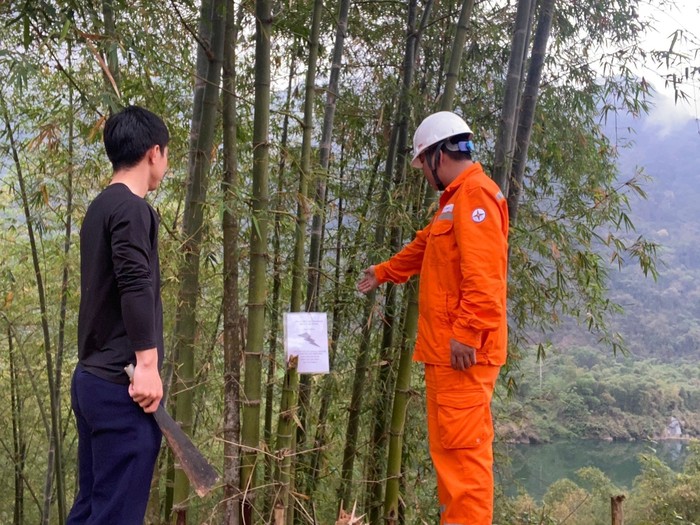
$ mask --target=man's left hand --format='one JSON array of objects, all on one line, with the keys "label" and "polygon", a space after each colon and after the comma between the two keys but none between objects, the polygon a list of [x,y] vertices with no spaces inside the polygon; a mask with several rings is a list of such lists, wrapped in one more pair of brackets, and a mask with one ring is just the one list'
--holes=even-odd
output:
[{"label": "man's left hand", "polygon": [[475,348],[469,346],[461,343],[452,338],[450,341],[451,357],[451,367],[456,370],[465,370],[474,365],[477,364]]}]

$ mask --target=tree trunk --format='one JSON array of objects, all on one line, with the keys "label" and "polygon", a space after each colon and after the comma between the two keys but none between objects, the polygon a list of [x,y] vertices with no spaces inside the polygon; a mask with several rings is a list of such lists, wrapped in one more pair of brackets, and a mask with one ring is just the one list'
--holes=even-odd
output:
[{"label": "tree trunk", "polygon": [[321,18],[323,7],[323,0],[314,0],[305,88],[304,115],[301,160],[301,164],[299,172],[299,186],[295,240],[291,304],[291,312],[301,312],[302,300],[302,278],[304,270],[304,251],[309,211],[307,203],[308,182],[311,171],[311,156],[313,121],[313,110],[315,98],[315,85]]},{"label": "tree trunk", "polygon": [[[65,348],[65,332],[69,291],[69,255],[71,245],[73,202],[74,160],[75,126],[75,116],[74,93],[73,87],[69,86],[69,105],[71,109],[68,127],[68,166],[65,183],[66,201],[64,239],[64,262],[61,282],[59,324],[58,331],[58,339],[56,351],[55,379],[56,389],[56,404],[60,407],[61,390],[64,352]],[[68,48],[69,64],[72,51],[72,46],[70,41]],[[62,427],[61,416],[59,412],[59,428]]]},{"label": "tree trunk", "polygon": [[[370,523],[379,523],[383,498],[383,472],[386,465],[386,448],[388,421],[388,410],[392,388],[391,373],[395,365],[394,330],[394,321],[396,314],[396,286],[388,286],[386,296],[383,319],[383,332],[380,353],[375,402],[372,412],[373,430],[369,446],[370,457],[368,461],[367,478],[369,482],[365,503],[365,509]],[[417,9],[417,1],[411,1],[408,5],[406,40],[403,68],[403,75],[396,118],[396,142],[394,147],[390,146],[386,166],[385,181],[389,182],[394,171],[394,189],[402,191],[406,168],[406,150],[408,142],[408,123],[410,115],[409,98],[415,70],[418,33],[416,29]],[[399,252],[402,244],[402,235],[400,227],[393,227],[391,234],[391,253]],[[387,218],[384,211],[378,221],[381,229]],[[392,188],[385,185],[385,199]]]},{"label": "tree trunk", "polygon": [[518,0],[517,12],[508,67],[502,113],[501,114],[494,156],[493,179],[500,187],[504,195],[508,195],[510,168],[512,163],[513,149],[512,139],[518,107],[518,102],[526,43],[528,39],[528,30],[530,23],[531,5],[536,0]]},{"label": "tree trunk", "polygon": [[[372,324],[376,290],[367,295],[363,318],[367,320],[363,323],[362,338],[355,365],[355,373],[350,403],[348,410],[348,416],[342,466],[341,483],[338,493],[339,504],[349,505],[350,503],[354,463],[357,453],[357,443],[360,425],[360,417],[363,403],[367,390],[367,371],[370,358],[370,347]],[[390,147],[381,195],[378,205],[379,213],[373,244],[378,247],[384,245],[386,234],[385,228],[387,209],[391,187],[393,167],[393,154]],[[414,60],[413,53],[416,51],[411,39],[415,37],[415,25],[417,0],[411,0],[407,7],[407,45],[404,66],[404,75],[411,79]],[[402,117],[402,109],[406,86],[404,84],[397,114],[397,123]],[[400,128],[397,124],[396,129],[397,136]],[[412,65],[406,69],[407,64]]]},{"label": "tree trunk", "polygon": [[[368,479],[375,482],[372,491],[372,503],[367,510],[370,518],[370,523],[377,523],[381,520],[380,513],[384,501],[385,517],[391,506],[387,503],[389,497],[394,506],[398,507],[398,486],[396,492],[382,497],[383,484],[378,481],[386,477],[382,475],[385,460],[387,433],[389,425],[388,410],[390,399],[389,393],[395,389],[390,376],[391,368],[395,367],[395,352],[389,352],[394,345],[392,335],[395,304],[392,294],[388,290],[384,318],[390,320],[384,324],[384,334],[382,344],[382,354],[379,360],[381,364],[377,390],[379,394],[375,416],[374,433],[370,447],[374,449],[374,456],[370,462]],[[408,93],[412,84],[421,35],[429,22],[432,3],[427,2],[419,28],[415,31],[415,17],[409,19],[409,27],[404,67],[404,76],[401,93],[398,121],[397,154],[395,184],[400,186],[405,178],[406,156],[408,141]],[[417,325],[418,310],[409,307],[418,300],[412,294],[416,288],[416,284],[408,287],[407,294],[409,305],[404,317],[404,339],[412,339]],[[408,362],[402,352],[399,364],[399,373],[404,374],[403,380],[410,382],[412,348],[408,348]],[[402,243],[401,230],[395,227],[392,231],[392,253],[398,251]],[[397,383],[391,417],[392,424],[399,420],[396,411],[401,409],[396,405],[398,396],[402,395]],[[399,471],[401,462],[401,448],[396,449],[396,443],[390,442],[389,456],[397,458]],[[442,101],[450,104],[454,93],[454,84],[451,94],[443,95]],[[466,29],[463,10],[460,22]],[[392,426],[390,437],[399,430]],[[453,57],[458,65],[460,60],[454,58],[458,55],[453,51]],[[405,191],[402,195],[410,195],[413,191]],[[405,421],[405,416],[400,420],[402,425]]]},{"label": "tree trunk", "polygon": [[511,224],[516,224],[518,209],[527,162],[528,152],[534,119],[542,71],[546,55],[547,44],[551,29],[555,0],[541,0],[540,10],[533,45],[532,55],[524,91],[516,139],[515,154],[512,171],[511,180],[508,191],[508,199],[509,217]]},{"label": "tree trunk", "polygon": [[[523,48],[523,54],[521,62],[520,80],[520,84],[517,91],[516,114],[516,121],[513,126],[511,135],[510,144],[513,150],[512,155],[515,156],[516,140],[518,124],[517,123],[521,109],[523,93],[525,82],[528,54],[530,47],[530,42],[536,9],[539,0],[532,0],[530,6],[530,10],[527,27],[525,35],[525,42]],[[509,179],[508,183],[510,188],[512,181]],[[512,168],[512,158],[509,166]]]},{"label": "tree trunk", "polygon": [[223,335],[224,359],[224,506],[225,504],[223,525],[237,525],[240,521],[240,449],[238,445],[240,438],[240,370],[242,362],[241,315],[239,304],[238,266],[239,260],[239,219],[240,211],[236,189],[239,183],[237,158],[238,148],[236,133],[238,123],[236,99],[236,47],[243,10],[240,3],[238,14],[234,14],[235,0],[228,0],[226,10],[222,87],[223,151],[224,168],[222,185],[224,209],[222,221],[223,239],[223,307],[224,329]]},{"label": "tree trunk", "polygon": [[253,491],[257,488],[256,467],[260,430],[261,358],[264,341],[266,286],[268,203],[269,125],[270,109],[270,58],[272,22],[271,14],[272,0],[256,0],[255,96],[254,104],[252,221],[250,247],[251,256],[248,300],[249,316],[245,354],[245,376],[242,421],[242,443],[244,447],[241,462],[241,488],[243,495],[242,523],[249,525],[253,523],[252,517]]},{"label": "tree trunk", "polygon": [[[296,53],[291,53],[284,115],[279,149],[280,151],[276,191],[274,195],[273,204],[274,215],[272,289],[272,298],[269,313],[271,320],[268,341],[268,362],[265,396],[264,433],[264,443],[270,446],[273,442],[272,422],[274,410],[274,398],[279,342],[279,332],[281,313],[282,265],[281,240],[283,219],[286,215],[289,203],[281,197],[285,194],[285,175],[288,150],[289,124],[293,82],[296,75]],[[264,486],[272,488],[275,468],[274,455],[265,455]],[[268,498],[266,494],[263,515],[269,516],[274,503],[274,494],[270,494]]]},{"label": "tree trunk", "polygon": [[448,111],[452,110],[454,98],[458,81],[461,61],[468,33],[468,23],[470,19],[474,4],[474,0],[464,0],[461,8],[454,39],[448,68],[446,76],[446,81],[444,91],[441,98],[440,107],[440,111]]},{"label": "tree trunk", "polygon": [[[312,497],[316,489],[327,441],[326,434],[327,429],[326,424],[328,412],[330,408],[335,373],[334,366],[337,343],[340,337],[344,319],[342,305],[347,303],[339,297],[340,281],[337,276],[336,281],[336,297],[333,310],[332,321],[333,326],[329,351],[329,359],[330,373],[324,377],[321,393],[319,414],[317,419],[318,423],[314,440],[310,471],[307,479],[306,494]],[[372,173],[362,208],[357,212],[358,216],[366,216],[375,191],[374,184],[378,179],[377,175],[381,158],[379,153],[374,162]],[[352,288],[352,283],[356,278],[352,268],[347,272],[343,288],[347,290]],[[362,222],[354,236],[356,245],[361,237]],[[339,269],[340,247],[336,245],[336,268]],[[339,216],[338,222],[339,236],[341,225],[342,217]],[[357,247],[350,253],[359,253]]]},{"label": "tree trunk", "polygon": [[329,164],[333,129],[343,52],[348,23],[350,0],[340,0],[335,42],[333,52],[330,77],[327,91],[321,140],[319,146],[319,174],[316,181],[315,204],[315,211],[312,222],[307,285],[306,311],[315,311],[318,307],[320,268],[321,241],[325,208],[326,181]]},{"label": "tree trunk", "polygon": [[[183,220],[183,244],[184,258],[178,271],[179,288],[175,328],[174,351],[177,368],[175,394],[177,418],[185,433],[192,434],[194,386],[194,357],[197,326],[196,313],[199,290],[199,263],[211,158],[219,99],[219,86],[222,64],[226,0],[203,0],[201,5],[193,111],[190,136],[189,173]],[[186,523],[189,491],[189,482],[183,471],[176,467],[173,500],[174,519],[181,523]]]},{"label": "tree trunk", "polygon": [[[102,8],[104,27],[106,38],[104,45],[104,53],[108,72],[103,70],[106,93],[114,92],[114,96],[109,98],[116,102],[122,97],[119,91],[120,83],[120,76],[118,56],[118,36],[116,30],[116,23],[114,9],[114,0],[102,0]],[[110,106],[116,105],[111,102]]]},{"label": "tree trunk", "polygon": [[[348,24],[350,0],[340,0],[337,26],[331,64],[331,69],[326,96],[321,140],[319,146],[319,168],[316,180],[314,203],[314,211],[311,230],[307,279],[306,312],[318,311],[318,298],[320,291],[321,250],[325,215],[326,180],[328,173],[332,136],[344,46]],[[300,381],[299,404],[299,415],[300,425],[297,434],[297,446],[303,449],[306,438],[306,429],[307,409],[309,394],[309,376],[303,376]]]},{"label": "tree trunk", "polygon": [[[432,60],[431,49],[427,47],[424,51],[425,57],[425,68],[423,76],[423,80],[420,86],[420,92],[425,95],[428,85],[428,80],[431,76],[432,70],[431,66],[437,62],[437,75],[437,79],[435,83],[435,99],[438,100],[443,90],[443,82],[445,82],[445,68],[447,67],[448,45],[451,29],[451,22],[450,17],[445,17],[444,28],[441,32],[443,36],[439,52],[440,57],[436,60]],[[448,9],[450,13],[452,10],[452,2],[450,2]],[[415,43],[418,47],[419,40]]]},{"label": "tree trunk", "polygon": [[371,333],[371,322],[376,294],[376,289],[367,295],[362,318],[369,321],[363,324],[362,337],[354,368],[355,372],[350,403],[348,407],[348,419],[346,430],[340,484],[338,491],[338,506],[349,508],[351,499],[351,490],[353,475],[354,462],[357,455],[357,444],[360,422],[360,418],[364,394],[372,389],[367,384],[367,372],[369,360]]},{"label": "tree trunk", "polygon": [[[323,8],[323,0],[314,0],[305,89],[304,113],[301,158],[299,174],[299,189],[297,197],[297,212],[295,234],[295,244],[292,273],[292,282],[290,312],[300,312],[302,307],[302,281],[304,269],[305,244],[309,213],[309,209],[307,201],[308,181],[311,171],[311,156],[316,73],[321,19]],[[292,472],[292,455],[295,449],[294,437],[296,404],[297,406],[299,378],[297,368],[297,361],[290,356],[284,379],[285,388],[281,402],[277,436],[277,450],[278,472],[275,481],[277,492],[275,507],[276,512],[281,512],[288,524],[293,521],[293,507],[289,507],[289,492],[293,489],[294,479]],[[308,392],[308,376],[304,376],[306,380]],[[304,399],[308,403],[310,395]]]},{"label": "tree trunk", "polygon": [[276,437],[275,452],[276,466],[274,478],[275,496],[274,510],[276,518],[281,520],[281,524],[287,523],[290,518],[289,493],[292,480],[291,472],[292,467],[293,444],[299,375],[297,371],[298,356],[290,356],[287,365],[287,370],[285,374],[279,414],[278,427]]},{"label": "tree trunk", "polygon": [[56,483],[56,497],[58,505],[58,525],[64,525],[66,513],[64,478],[62,460],[62,448],[60,426],[60,408],[55,381],[55,370],[52,357],[46,298],[38,251],[25,181],[13,130],[4,100],[0,96],[0,103],[2,103],[4,119],[17,174],[31,251],[40,309],[46,370],[49,390],[50,408],[50,428],[46,428],[49,439],[49,443],[42,523],[48,525],[53,492],[53,479]]},{"label": "tree trunk", "polygon": [[13,525],[22,525],[24,521],[24,485],[26,446],[23,424],[23,405],[19,390],[19,377],[17,373],[12,329],[9,320],[7,326],[8,349],[10,381],[13,445],[14,483],[14,498]]},{"label": "tree trunk", "polygon": [[407,405],[410,399],[410,387],[413,347],[413,342],[417,327],[418,311],[418,278],[413,278],[407,283],[408,289],[408,304],[403,331],[403,337],[394,395],[389,436],[389,450],[386,477],[386,488],[384,502],[384,519],[388,525],[397,525],[400,514],[399,507],[399,499],[402,475],[401,476],[403,438],[405,426]]}]

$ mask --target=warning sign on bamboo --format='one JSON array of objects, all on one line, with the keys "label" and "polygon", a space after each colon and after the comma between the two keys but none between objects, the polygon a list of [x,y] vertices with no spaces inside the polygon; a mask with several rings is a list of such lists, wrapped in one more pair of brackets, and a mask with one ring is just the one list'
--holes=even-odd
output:
[{"label": "warning sign on bamboo", "polygon": [[298,372],[304,374],[320,374],[329,373],[327,313],[323,312],[286,312],[284,316],[284,337],[285,357],[287,362],[290,356],[298,356]]}]

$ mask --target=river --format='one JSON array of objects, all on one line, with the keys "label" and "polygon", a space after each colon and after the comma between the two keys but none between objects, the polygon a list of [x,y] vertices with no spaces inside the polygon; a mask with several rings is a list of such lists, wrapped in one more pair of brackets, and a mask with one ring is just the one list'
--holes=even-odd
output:
[{"label": "river", "polygon": [[641,473],[641,465],[638,456],[642,454],[654,454],[675,471],[682,472],[684,460],[688,454],[687,441],[637,442],[613,442],[582,440],[542,444],[495,444],[495,466],[496,478],[509,496],[515,496],[521,487],[536,500],[540,501],[551,484],[560,479],[567,478],[577,482],[575,472],[579,469],[588,466],[599,468],[619,489],[631,489],[634,478]]}]

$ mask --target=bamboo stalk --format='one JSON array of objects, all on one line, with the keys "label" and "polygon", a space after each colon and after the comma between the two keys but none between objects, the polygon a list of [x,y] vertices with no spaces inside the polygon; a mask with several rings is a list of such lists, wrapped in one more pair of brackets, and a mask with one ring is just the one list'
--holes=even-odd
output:
[{"label": "bamboo stalk", "polygon": [[[183,222],[184,257],[178,270],[180,286],[178,293],[178,305],[176,314],[174,354],[177,365],[177,379],[175,393],[177,419],[185,432],[192,435],[193,430],[194,372],[194,360],[197,325],[196,315],[200,284],[199,279],[200,256],[204,222],[204,212],[209,182],[209,172],[214,135],[217,121],[216,116],[220,101],[219,92],[224,36],[226,0],[202,0],[199,31],[200,41],[197,51],[197,63],[190,139],[189,172]],[[178,519],[186,519],[190,484],[183,471],[176,467],[173,497],[173,508],[177,509]]]},{"label": "bamboo stalk", "polygon": [[549,36],[551,31],[555,0],[543,0],[541,6],[534,40],[531,60],[523,95],[522,106],[517,129],[515,153],[507,196],[508,200],[509,216],[511,224],[515,224],[517,217],[518,209],[527,161],[528,152],[537,102],[539,89]]},{"label": "bamboo stalk", "polygon": [[51,341],[48,320],[48,313],[44,281],[39,258],[39,249],[37,245],[31,212],[29,206],[29,200],[15,136],[7,110],[4,98],[0,95],[0,102],[3,108],[3,115],[20,186],[20,192],[30,244],[36,284],[39,301],[46,369],[49,389],[50,407],[50,426],[46,429],[49,440],[49,446],[44,495],[44,506],[42,516],[42,524],[48,525],[53,489],[52,490],[54,475],[56,483],[56,494],[58,501],[58,525],[65,523],[66,510],[64,480],[62,456],[62,444],[59,415],[60,411],[59,400],[56,394],[55,371],[51,349]]},{"label": "bamboo stalk", "polygon": [[226,10],[222,82],[223,154],[224,170],[222,184],[224,209],[222,221],[224,261],[223,281],[224,355],[224,476],[224,525],[237,525],[240,521],[240,448],[238,444],[240,440],[240,372],[242,356],[241,314],[239,304],[238,268],[239,260],[238,240],[240,227],[239,222],[240,211],[237,206],[236,188],[238,183],[238,145],[236,135],[238,120],[236,100],[236,47],[243,14],[242,3],[234,16],[235,0],[228,0]]},{"label": "bamboo stalk", "polygon": [[513,131],[518,108],[518,102],[526,43],[528,39],[528,30],[530,22],[530,16],[534,0],[518,0],[516,19],[508,67],[504,98],[494,156],[493,178],[500,187],[504,194],[508,194],[509,181],[513,152]]},{"label": "bamboo stalk", "polygon": [[242,523],[248,525],[253,523],[252,516],[254,491],[258,486],[256,471],[260,431],[261,359],[264,342],[265,314],[267,287],[267,240],[269,201],[268,178],[269,150],[270,90],[272,13],[272,0],[256,0],[255,92],[253,139],[253,167],[252,222],[250,244],[250,271],[248,297],[248,321],[245,357],[244,400],[242,404],[242,442],[244,449],[241,458],[241,488],[243,495]]}]

